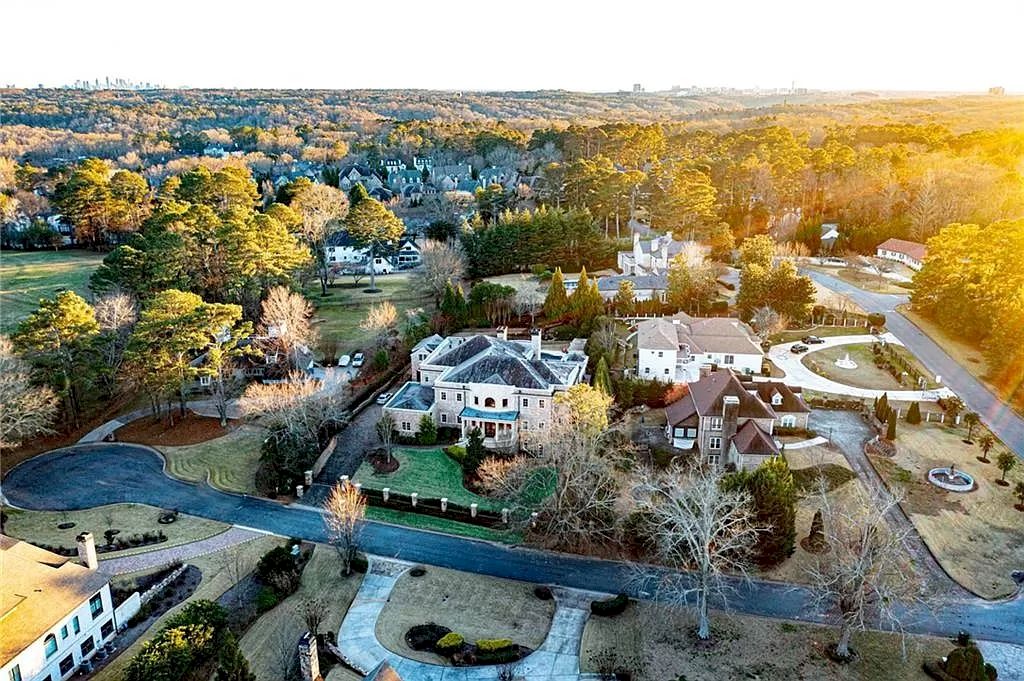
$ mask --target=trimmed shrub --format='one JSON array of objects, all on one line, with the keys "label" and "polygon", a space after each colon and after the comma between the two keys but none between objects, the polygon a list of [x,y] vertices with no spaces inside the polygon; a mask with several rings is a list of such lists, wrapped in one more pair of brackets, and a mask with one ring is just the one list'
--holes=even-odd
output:
[{"label": "trimmed shrub", "polygon": [[465,447],[457,445],[451,445],[443,449],[444,453],[461,465],[466,455],[466,451]]},{"label": "trimmed shrub", "polygon": [[906,416],[906,422],[910,424],[917,424],[921,423],[921,415],[919,403],[913,402],[908,409]]},{"label": "trimmed shrub", "polygon": [[362,554],[358,554],[350,563],[351,569],[355,572],[362,574],[366,573],[368,569],[368,560],[366,556]]},{"label": "trimmed shrub", "polygon": [[436,641],[435,647],[438,652],[442,654],[446,654],[458,650],[464,645],[465,641],[464,637],[456,632],[449,632]]},{"label": "trimmed shrub", "polygon": [[546,601],[553,599],[553,594],[550,588],[546,586],[538,586],[534,588],[534,594],[539,600]]},{"label": "trimmed shrub", "polygon": [[881,327],[885,325],[886,319],[885,314],[874,312],[869,314],[867,318],[870,325],[876,327]]},{"label": "trimmed shrub", "polygon": [[630,601],[628,596],[620,593],[611,599],[603,601],[595,601],[591,603],[591,613],[598,616],[612,617],[621,614],[625,609]]},{"label": "trimmed shrub", "polygon": [[278,604],[279,600],[277,593],[270,587],[265,586],[261,588],[256,597],[255,602],[256,609],[260,612],[265,612],[273,608]]},{"label": "trimmed shrub", "polygon": [[509,639],[480,639],[476,641],[476,645],[478,652],[494,652],[504,650],[513,647],[513,641]]},{"label": "trimmed shrub", "polygon": [[476,662],[479,664],[503,664],[518,661],[522,656],[521,651],[516,647],[510,646],[510,647],[493,651],[483,651],[478,649],[475,655]]}]

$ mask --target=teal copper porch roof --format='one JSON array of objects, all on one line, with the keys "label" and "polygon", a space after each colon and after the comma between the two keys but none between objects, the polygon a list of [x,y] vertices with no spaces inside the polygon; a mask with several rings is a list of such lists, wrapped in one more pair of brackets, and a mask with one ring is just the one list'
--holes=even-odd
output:
[{"label": "teal copper porch roof", "polygon": [[464,419],[471,418],[486,420],[512,422],[518,419],[519,411],[499,411],[495,412],[489,411],[484,411],[469,407],[465,407],[459,416]]}]

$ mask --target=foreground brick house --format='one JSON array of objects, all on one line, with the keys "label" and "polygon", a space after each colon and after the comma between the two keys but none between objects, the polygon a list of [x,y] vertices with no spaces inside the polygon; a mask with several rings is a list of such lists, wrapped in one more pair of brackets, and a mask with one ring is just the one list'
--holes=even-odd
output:
[{"label": "foreground brick house", "polygon": [[780,447],[773,437],[776,427],[806,428],[810,411],[797,390],[776,381],[745,381],[731,371],[722,369],[714,372],[703,370],[700,380],[689,384],[683,397],[665,407],[666,421],[665,436],[678,449],[696,451],[704,462],[716,467],[725,466],[751,470],[766,459],[780,454]]}]

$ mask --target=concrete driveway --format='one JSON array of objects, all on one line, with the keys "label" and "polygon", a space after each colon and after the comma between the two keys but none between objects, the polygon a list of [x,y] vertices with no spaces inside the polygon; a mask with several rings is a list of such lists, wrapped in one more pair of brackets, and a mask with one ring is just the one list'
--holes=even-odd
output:
[{"label": "concrete driveway", "polygon": [[941,397],[952,394],[948,387],[937,390],[919,391],[909,390],[903,391],[881,390],[861,388],[837,382],[817,374],[801,362],[803,357],[825,349],[845,345],[873,343],[881,339],[891,343],[902,344],[894,335],[887,333],[877,337],[869,334],[831,337],[823,337],[824,343],[809,345],[807,353],[795,354],[790,351],[799,341],[772,346],[767,357],[786,374],[784,381],[790,385],[797,385],[806,389],[860,398],[873,399],[887,393],[889,399],[901,401],[936,401]]},{"label": "concrete driveway", "polygon": [[979,413],[985,423],[1004,444],[1024,459],[1024,419],[1006,406],[999,398],[910,321],[896,310],[897,306],[909,302],[909,296],[878,294],[866,291],[839,279],[813,270],[806,270],[802,272],[818,283],[834,291],[847,295],[856,303],[870,312],[883,312],[887,319],[886,326],[932,373],[942,376],[944,384],[948,386],[967,404],[970,409]]}]

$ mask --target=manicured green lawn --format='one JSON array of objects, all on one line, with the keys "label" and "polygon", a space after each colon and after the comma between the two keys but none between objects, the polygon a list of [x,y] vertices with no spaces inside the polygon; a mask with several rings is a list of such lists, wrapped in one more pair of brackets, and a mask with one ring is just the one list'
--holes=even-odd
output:
[{"label": "manicured green lawn", "polygon": [[[848,344],[811,352],[801,358],[802,363],[816,373],[830,379],[844,384],[868,389],[889,390],[901,389],[900,383],[886,370],[875,366],[874,359],[870,344]],[[855,369],[844,369],[836,366],[835,361],[847,356],[858,365]],[[908,390],[913,386],[907,386]]]},{"label": "manicured green lawn", "polygon": [[812,335],[822,337],[827,337],[861,335],[865,335],[869,332],[864,326],[849,326],[845,327],[827,326],[817,326],[807,330],[799,330],[785,331],[775,335],[770,339],[773,344],[780,344],[798,341],[807,336]]},{"label": "manicured green lawn", "polygon": [[449,457],[440,449],[413,450],[395,447],[392,454],[399,462],[399,468],[392,473],[378,474],[368,462],[362,462],[354,477],[354,482],[360,482],[365,488],[378,490],[388,487],[392,492],[405,494],[418,493],[421,498],[448,498],[450,502],[466,506],[476,502],[480,509],[500,511],[502,505],[497,501],[472,493],[463,486],[462,470],[458,463]]},{"label": "manicured green lawn", "polygon": [[40,298],[52,297],[57,293],[66,289],[73,290],[84,295],[87,291],[89,277],[101,262],[104,254],[78,250],[24,252],[4,250],[0,255],[0,332],[10,332],[20,320],[36,309]]},{"label": "manicured green lawn", "polygon": [[415,528],[478,539],[513,544],[522,542],[522,534],[510,530],[504,531],[460,522],[439,517],[416,513],[406,512],[375,506],[367,506],[366,513],[367,519]]},{"label": "manicured green lawn", "polygon": [[265,429],[250,425],[242,425],[224,436],[198,444],[182,446],[160,446],[159,450],[166,456],[168,473],[185,480],[204,483],[209,475],[210,484],[217,488],[240,493],[255,493],[254,475],[258,466],[261,446],[268,433]]},{"label": "manicured green lawn", "polygon": [[369,288],[369,277],[362,279],[357,286],[350,277],[338,278],[335,286],[330,288],[327,298],[320,295],[319,284],[313,284],[304,291],[307,297],[317,308],[316,317],[319,321],[318,327],[323,339],[337,341],[339,353],[348,354],[360,349],[368,351],[372,337],[359,327],[372,304],[388,299],[396,308],[401,322],[408,310],[433,305],[430,297],[415,289],[410,274],[404,272],[377,277],[376,286],[382,290],[377,293],[365,293],[364,289]]}]

